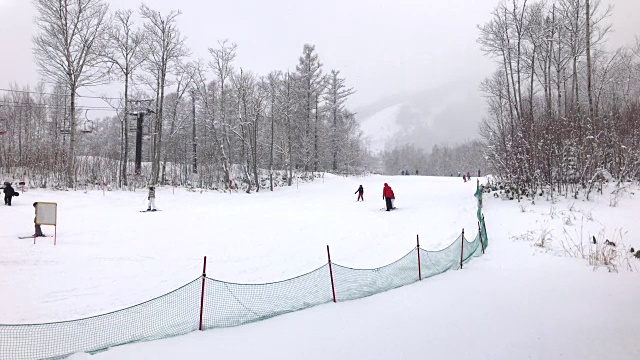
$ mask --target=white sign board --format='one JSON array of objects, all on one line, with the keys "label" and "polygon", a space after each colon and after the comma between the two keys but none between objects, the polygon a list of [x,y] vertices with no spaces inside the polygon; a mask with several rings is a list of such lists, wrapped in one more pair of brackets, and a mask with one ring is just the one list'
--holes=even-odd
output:
[{"label": "white sign board", "polygon": [[35,223],[39,225],[56,225],[57,219],[57,203],[43,202],[36,202],[36,216]]}]

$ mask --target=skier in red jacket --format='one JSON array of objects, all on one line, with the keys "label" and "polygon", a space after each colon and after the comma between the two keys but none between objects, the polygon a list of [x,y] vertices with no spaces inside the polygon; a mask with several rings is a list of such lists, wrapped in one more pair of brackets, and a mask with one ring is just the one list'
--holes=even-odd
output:
[{"label": "skier in red jacket", "polygon": [[395,197],[393,191],[390,186],[386,183],[385,182],[383,189],[383,199],[385,200],[386,204],[386,211],[390,211],[393,207],[392,201]]}]

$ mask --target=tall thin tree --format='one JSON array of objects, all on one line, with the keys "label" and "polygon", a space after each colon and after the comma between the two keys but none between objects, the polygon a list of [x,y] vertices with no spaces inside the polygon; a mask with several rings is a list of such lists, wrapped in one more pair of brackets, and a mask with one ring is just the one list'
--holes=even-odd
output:
[{"label": "tall thin tree", "polygon": [[67,185],[72,188],[75,184],[76,116],[76,99],[78,89],[86,86],[97,85],[105,80],[104,71],[100,66],[103,61],[103,55],[106,43],[105,34],[106,19],[109,6],[101,0],[33,0],[38,14],[37,19],[38,34],[33,37],[35,61],[39,68],[41,75],[51,82],[64,84],[69,92],[70,102],[70,129],[69,154],[67,166]]},{"label": "tall thin tree", "polygon": [[143,62],[145,59],[141,51],[142,43],[144,40],[144,32],[140,29],[136,29],[132,18],[133,10],[117,10],[114,15],[112,25],[107,29],[108,46],[108,50],[105,54],[106,61],[118,71],[118,77],[122,78],[124,82],[124,111],[122,112],[121,129],[122,145],[120,182],[126,186],[127,184],[127,167],[129,156],[129,143],[128,138],[129,126],[128,122],[129,116],[129,94],[130,82],[133,74]]},{"label": "tall thin tree", "polygon": [[188,56],[189,52],[185,44],[185,38],[181,34],[177,26],[177,17],[182,13],[178,11],[171,11],[165,16],[143,4],[140,7],[140,14],[145,19],[144,28],[148,40],[144,41],[150,72],[154,77],[156,84],[156,120],[153,137],[151,182],[155,184],[159,182],[163,127],[163,112],[165,92],[167,77],[172,67],[182,58]]}]

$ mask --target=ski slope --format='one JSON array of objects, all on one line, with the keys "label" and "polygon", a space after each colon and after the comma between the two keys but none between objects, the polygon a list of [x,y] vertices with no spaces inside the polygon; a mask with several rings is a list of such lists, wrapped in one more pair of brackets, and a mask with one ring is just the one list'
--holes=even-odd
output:
[{"label": "ski slope", "polygon": [[[208,255],[208,276],[222,280],[253,283],[276,281],[296,276],[326,263],[325,245],[331,245],[332,260],[350,267],[369,268],[393,262],[415,246],[415,235],[420,233],[421,247],[432,250],[441,249],[457,237],[462,228],[476,230],[474,182],[463,183],[461,179],[414,176],[344,178],[327,175],[323,181],[253,194],[194,193],[179,189],[157,188],[157,204],[161,213],[138,213],[147,206],[145,192],[59,192],[32,190],[15,199],[15,207],[1,207],[0,226],[0,323],[50,322],[90,316],[132,305],[167,292],[199,276],[204,255]],[[559,256],[558,245],[565,229],[569,234],[591,233],[620,241],[613,236],[619,228],[625,231],[624,246],[640,247],[640,227],[637,223],[640,201],[631,191],[612,208],[606,193],[589,202],[561,198],[554,202],[538,199],[534,205],[485,197],[485,210],[490,246],[486,254],[469,262],[462,271],[451,271],[408,286],[355,301],[327,304],[239,327],[211,330],[163,340],[120,346],[94,355],[76,354],[71,359],[169,359],[182,358],[285,359],[414,359],[418,358],[487,359],[638,359],[640,352],[636,339],[640,329],[640,314],[636,309],[640,299],[639,272],[608,273],[603,267],[595,270],[583,260]],[[49,239],[38,239],[38,244],[16,238],[32,232],[33,201],[56,201],[59,205],[58,245],[54,247]],[[551,228],[554,245],[544,250],[518,238],[521,234]],[[381,189],[385,181],[395,189],[397,211],[382,211]],[[365,188],[365,202],[356,203],[355,191],[361,183]]]},{"label": "ski slope", "polygon": [[[476,231],[474,186],[445,178],[405,177],[382,177],[344,178],[327,176],[312,183],[253,194],[208,192],[198,193],[169,188],[156,188],[156,203],[161,212],[140,213],[146,206],[146,192],[70,192],[31,190],[16,198],[13,207],[1,207],[0,264],[2,273],[12,275],[0,277],[0,291],[3,295],[0,308],[0,323],[26,323],[60,321],[95,315],[139,303],[170,291],[200,276],[203,256],[208,256],[208,277],[239,283],[258,283],[278,281],[305,273],[326,263],[326,245],[330,245],[333,262],[356,268],[371,268],[385,265],[402,257],[415,246],[416,233],[421,235],[421,247],[430,250],[441,249],[453,242],[464,227]],[[32,240],[17,237],[33,233],[33,206],[34,201],[58,202],[57,246],[53,247],[51,238],[39,239],[34,247]],[[383,212],[382,187],[386,181],[394,188],[398,210]],[[365,187],[364,202],[357,202],[354,193],[360,183]],[[43,233],[53,235],[53,227],[43,226]],[[433,186],[442,187],[436,192],[426,191]]]}]

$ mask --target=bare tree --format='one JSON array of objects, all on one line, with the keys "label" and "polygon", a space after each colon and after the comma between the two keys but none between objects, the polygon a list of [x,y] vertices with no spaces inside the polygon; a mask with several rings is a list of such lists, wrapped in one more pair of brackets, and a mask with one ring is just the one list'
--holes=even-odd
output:
[{"label": "bare tree", "polygon": [[273,191],[274,186],[273,177],[275,138],[275,130],[276,118],[279,114],[277,102],[278,87],[279,87],[282,80],[282,73],[276,71],[269,74],[267,79],[268,83],[269,105],[270,112],[269,117],[270,123],[269,156],[269,173],[270,191]]},{"label": "bare tree", "polygon": [[326,82],[328,87],[325,99],[330,116],[330,124],[331,128],[330,133],[331,169],[335,171],[338,169],[338,161],[341,126],[340,126],[344,116],[344,104],[349,96],[353,94],[354,92],[353,88],[347,88],[345,84],[346,80],[343,78],[339,77],[340,72],[332,69]]},{"label": "bare tree", "polygon": [[219,107],[219,113],[222,130],[222,138],[221,149],[222,160],[226,186],[229,185],[230,178],[229,174],[230,170],[231,156],[232,151],[229,133],[230,125],[228,124],[227,111],[225,106],[226,100],[226,82],[233,73],[232,63],[235,58],[236,54],[237,45],[233,43],[229,43],[227,40],[219,41],[219,49],[208,48],[213,60],[210,64],[216,75],[219,88],[220,86]]},{"label": "bare tree", "polygon": [[143,4],[140,7],[140,14],[145,19],[144,28],[146,36],[145,47],[150,71],[155,80],[156,100],[156,120],[154,131],[152,157],[152,177],[151,182],[155,184],[159,181],[162,144],[164,99],[167,76],[173,66],[182,58],[188,56],[189,52],[185,45],[185,38],[181,35],[177,25],[177,17],[182,13],[178,11],[171,11],[165,16]]},{"label": "bare tree", "polygon": [[42,76],[52,82],[65,84],[69,92],[70,100],[70,130],[69,153],[67,172],[67,186],[74,187],[75,179],[76,110],[76,99],[78,88],[95,85],[105,80],[104,72],[99,66],[103,61],[103,55],[106,43],[104,31],[108,6],[101,0],[33,0],[38,13],[37,19],[38,33],[33,39],[35,60]]},{"label": "bare tree", "polygon": [[145,59],[142,55],[141,49],[144,39],[144,34],[141,29],[134,28],[135,24],[132,18],[133,10],[117,10],[114,15],[112,25],[107,29],[108,45],[108,50],[105,54],[106,61],[118,71],[118,77],[122,78],[124,82],[124,111],[120,114],[122,115],[121,124],[122,151],[121,156],[121,169],[120,182],[126,186],[127,184],[127,169],[129,149],[128,133],[129,129],[128,119],[129,115],[129,95],[130,81],[133,74]]},{"label": "bare tree", "polygon": [[323,86],[322,65],[320,61],[314,45],[305,44],[303,48],[303,52],[296,67],[298,83],[300,92],[298,95],[304,105],[298,110],[302,111],[301,116],[302,123],[298,124],[301,136],[301,146],[302,150],[300,159],[304,166],[304,170],[308,172],[308,166],[311,161],[316,158],[315,153],[318,146],[318,140],[317,133],[318,121],[314,121],[314,114],[317,114],[316,107],[318,98],[322,91]]}]

